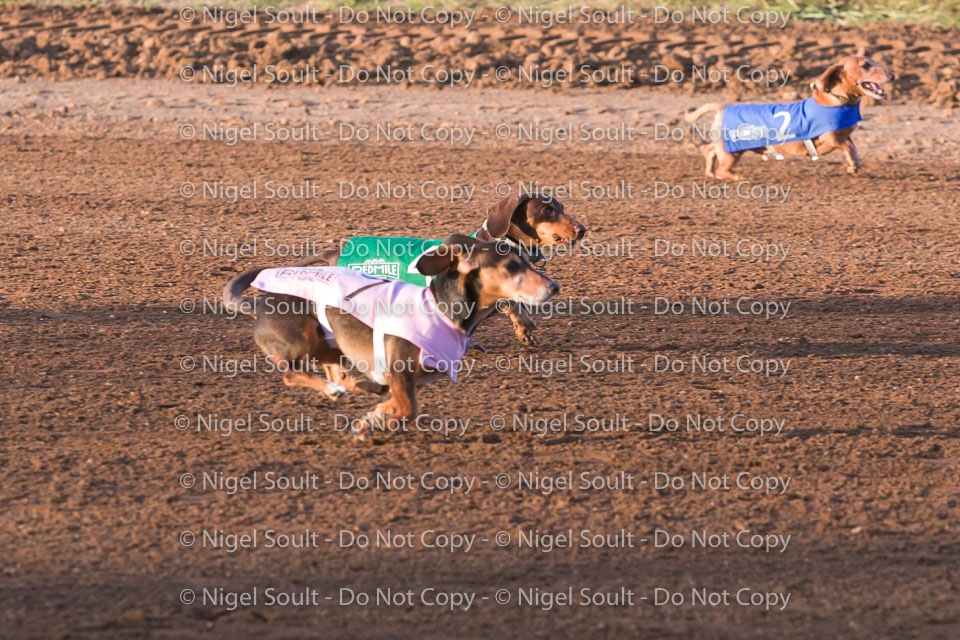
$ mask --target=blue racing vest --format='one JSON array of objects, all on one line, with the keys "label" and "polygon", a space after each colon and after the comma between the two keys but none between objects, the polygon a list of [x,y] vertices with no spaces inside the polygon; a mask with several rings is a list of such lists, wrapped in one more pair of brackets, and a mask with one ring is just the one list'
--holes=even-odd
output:
[{"label": "blue racing vest", "polygon": [[724,106],[722,112],[722,137],[724,148],[729,153],[782,144],[788,142],[808,140],[829,132],[851,127],[861,120],[859,105],[822,107],[811,97],[803,101],[787,104],[737,104]]}]

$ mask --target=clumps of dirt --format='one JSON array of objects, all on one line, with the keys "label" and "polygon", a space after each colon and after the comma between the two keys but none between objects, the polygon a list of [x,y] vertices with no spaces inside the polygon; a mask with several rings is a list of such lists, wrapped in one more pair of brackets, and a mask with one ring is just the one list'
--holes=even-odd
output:
[{"label": "clumps of dirt", "polygon": [[[364,83],[364,70],[381,84],[528,88],[613,87],[645,87],[687,93],[726,91],[730,98],[770,95],[789,99],[805,93],[806,84],[843,55],[863,54],[899,74],[891,93],[894,100],[932,103],[948,107],[960,103],[960,81],[953,65],[960,50],[956,30],[886,23],[849,27],[810,22],[792,22],[782,30],[753,25],[656,24],[652,21],[630,24],[535,26],[498,22],[491,10],[481,10],[470,27],[450,27],[415,20],[405,24],[341,23],[336,14],[319,15],[304,23],[269,23],[261,13],[256,21],[232,27],[224,22],[184,18],[178,10],[139,7],[2,5],[0,11],[5,36],[0,45],[0,76],[54,79],[126,77],[181,78],[185,66],[198,72],[186,79],[192,82],[232,82],[240,72],[249,72],[244,81],[327,86]],[[441,76],[449,68],[461,73],[445,83]]]}]

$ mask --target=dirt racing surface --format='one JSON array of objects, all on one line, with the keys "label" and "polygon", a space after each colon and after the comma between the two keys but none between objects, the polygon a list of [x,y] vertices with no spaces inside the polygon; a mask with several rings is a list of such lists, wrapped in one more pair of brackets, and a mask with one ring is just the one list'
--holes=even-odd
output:
[{"label": "dirt racing surface", "polygon": [[233,83],[247,74],[257,82],[330,86],[364,84],[539,88],[642,87],[691,93],[724,90],[732,97],[781,95],[790,99],[842,55],[867,55],[900,75],[894,97],[951,106],[960,102],[960,77],[956,62],[960,47],[954,30],[898,24],[846,27],[794,20],[789,12],[743,9],[684,11],[622,9],[606,12],[572,7],[556,11],[538,7],[511,11],[503,8],[414,11],[384,5],[380,10],[344,8],[327,13],[311,7],[232,10],[217,7],[172,9],[106,6],[92,7],[9,5],[0,6],[0,77],[79,78],[182,78],[192,82]]},{"label": "dirt racing surface", "polygon": [[[0,191],[3,208],[0,368],[4,430],[0,434],[0,635],[18,638],[955,638],[960,627],[958,469],[958,183],[960,126],[916,84],[888,104],[865,106],[857,140],[865,167],[859,176],[846,175],[838,156],[765,162],[752,154],[738,165],[748,181],[728,184],[703,178],[703,160],[690,140],[658,139],[686,108],[724,95],[593,89],[553,92],[458,87],[440,92],[420,87],[226,86],[144,78],[94,79],[92,57],[80,53],[83,80],[53,81],[28,71],[32,58],[0,58],[8,78],[0,82]],[[552,305],[536,314],[538,347],[521,346],[504,317],[481,326],[457,384],[441,381],[420,389],[421,419],[403,432],[376,433],[371,444],[358,444],[342,431],[378,401],[357,393],[333,403],[313,392],[285,386],[256,350],[250,317],[228,318],[216,304],[225,281],[250,266],[281,266],[355,235],[435,237],[478,229],[486,208],[518,188],[553,192],[589,231],[570,255],[553,255],[545,268],[563,287]],[[170,12],[3,7],[18,35],[58,22],[158,25]],[[556,137],[570,122],[604,131],[607,138],[573,142]],[[377,123],[412,129],[417,135],[376,139]],[[160,65],[119,75],[170,76]],[[906,67],[900,52],[884,49],[892,69]],[[533,125],[553,142],[520,136]],[[911,29],[878,25],[881,38]],[[105,39],[104,29],[90,29],[82,38]],[[190,40],[215,49],[216,37]]]}]

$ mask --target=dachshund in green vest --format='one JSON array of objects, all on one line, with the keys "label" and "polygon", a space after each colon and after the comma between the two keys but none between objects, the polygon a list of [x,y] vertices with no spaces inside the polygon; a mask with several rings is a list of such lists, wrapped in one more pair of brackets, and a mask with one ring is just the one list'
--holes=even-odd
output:
[{"label": "dachshund in green vest", "polygon": [[[483,241],[499,241],[510,247],[535,266],[546,261],[540,248],[551,246],[571,246],[584,237],[586,227],[564,211],[564,206],[555,198],[534,193],[505,198],[488,209],[480,229],[469,235]],[[419,258],[441,243],[441,239],[431,239],[400,237],[355,237],[341,242],[340,247],[300,261],[295,266],[318,264],[351,268],[373,276],[400,280],[427,287],[430,281],[416,267]],[[521,305],[511,304],[504,311],[512,321],[517,338],[527,346],[536,346],[536,341],[533,335],[536,326],[529,314]]]}]

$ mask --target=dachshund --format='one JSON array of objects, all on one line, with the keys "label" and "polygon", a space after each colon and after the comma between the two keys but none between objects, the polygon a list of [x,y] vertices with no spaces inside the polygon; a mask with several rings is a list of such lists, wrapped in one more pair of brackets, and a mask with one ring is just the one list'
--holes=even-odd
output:
[{"label": "dachshund", "polygon": [[815,160],[832,150],[839,150],[845,155],[847,172],[854,175],[861,169],[861,161],[851,136],[860,119],[859,102],[864,95],[885,100],[887,92],[880,86],[896,79],[894,73],[861,56],[850,56],[829,67],[811,84],[812,96],[803,101],[790,104],[754,104],[724,105],[720,103],[708,103],[684,115],[685,121],[693,123],[708,112],[716,114],[711,130],[712,141],[700,147],[706,162],[705,173],[707,177],[729,180],[744,180],[733,169],[744,151],[749,150],[782,159],[784,155],[809,155]]},{"label": "dachshund", "polygon": [[[224,287],[222,298],[226,310],[254,316],[254,340],[270,361],[284,371],[283,380],[287,386],[305,386],[335,400],[352,389],[388,397],[350,427],[356,440],[365,441],[374,429],[398,430],[418,413],[416,387],[445,373],[456,382],[457,367],[476,328],[495,311],[499,300],[531,305],[546,302],[559,291],[559,284],[535,269],[523,255],[492,242],[461,235],[449,235],[438,246],[417,259],[418,272],[433,278],[426,288],[400,281],[376,278],[351,269],[339,267],[286,267],[275,269],[253,268],[233,277]],[[255,298],[243,298],[243,292],[251,286],[266,292]]]},{"label": "dachshund", "polygon": [[[541,247],[571,245],[584,238],[586,227],[565,211],[563,205],[555,198],[534,194],[506,197],[488,210],[481,228],[472,235],[480,240],[504,242],[536,265],[545,261]],[[298,261],[295,266],[307,266],[320,263],[332,266],[346,266],[383,277],[401,279],[426,286],[426,281],[413,267],[416,257],[424,250],[440,243],[440,241],[415,238],[394,238],[356,237],[341,243],[340,247],[322,252],[317,256]],[[505,305],[504,311],[512,321],[517,339],[528,346],[536,346],[536,340],[533,335],[536,326],[529,314],[521,305]],[[379,249],[376,259],[369,256],[351,258],[369,247]]]}]

